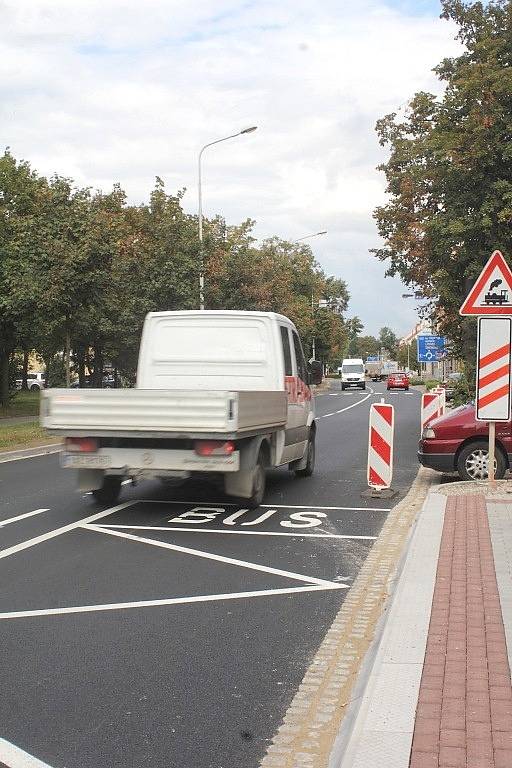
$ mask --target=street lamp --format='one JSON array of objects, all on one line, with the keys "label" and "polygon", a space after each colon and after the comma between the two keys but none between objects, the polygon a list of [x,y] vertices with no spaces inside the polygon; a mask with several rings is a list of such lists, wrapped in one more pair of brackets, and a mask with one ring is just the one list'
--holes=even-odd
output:
[{"label": "street lamp", "polygon": [[202,202],[202,186],[201,163],[203,152],[209,147],[238,136],[254,132],[258,126],[251,126],[236,133],[205,144],[200,150],[198,158],[198,212],[199,230],[200,252],[199,296],[200,302],[200,310],[204,310],[204,274],[203,251],[202,245],[203,241],[203,225]]},{"label": "street lamp", "polygon": [[304,236],[296,239],[294,242],[298,242],[306,239],[327,234],[326,230],[322,231],[320,231],[315,233]]}]

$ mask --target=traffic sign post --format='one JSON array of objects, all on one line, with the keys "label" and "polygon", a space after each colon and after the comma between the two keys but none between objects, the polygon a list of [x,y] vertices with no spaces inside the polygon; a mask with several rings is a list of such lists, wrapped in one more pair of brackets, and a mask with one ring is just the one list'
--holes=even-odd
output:
[{"label": "traffic sign post", "polygon": [[512,272],[500,251],[495,249],[458,312],[463,316],[478,316],[477,363],[476,399],[475,412],[476,420],[489,423],[488,476],[490,484],[494,484],[495,468],[495,423],[510,421],[511,393],[512,294]]},{"label": "traffic sign post", "polygon": [[507,317],[487,317],[478,319],[477,368],[476,393],[476,420],[486,422],[508,422],[510,418],[511,360],[510,352],[512,328],[512,319]]},{"label": "traffic sign post", "polygon": [[461,316],[503,316],[512,315],[512,272],[500,251],[496,250],[492,254],[459,311]]},{"label": "traffic sign post", "polygon": [[508,317],[481,317],[478,321],[476,402],[476,420],[489,423],[489,443],[488,476],[490,484],[494,482],[495,463],[495,428],[496,422],[508,422],[510,418],[512,318]]}]

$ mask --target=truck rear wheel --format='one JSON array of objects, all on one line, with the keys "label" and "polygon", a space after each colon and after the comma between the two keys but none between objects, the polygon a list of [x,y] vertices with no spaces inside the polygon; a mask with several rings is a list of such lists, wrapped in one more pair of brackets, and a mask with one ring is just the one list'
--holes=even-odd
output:
[{"label": "truck rear wheel", "polygon": [[102,486],[98,489],[91,491],[96,502],[109,505],[114,504],[118,499],[121,488],[121,476],[117,475],[104,475]]},{"label": "truck rear wheel", "polygon": [[265,494],[266,484],[265,464],[263,451],[260,450],[258,457],[257,463],[254,469],[253,478],[253,486],[251,498],[242,500],[250,510],[256,508],[262,503]]},{"label": "truck rear wheel", "polygon": [[314,432],[312,432],[308,441],[307,450],[307,461],[306,465],[304,469],[299,469],[295,470],[295,475],[298,477],[309,477],[313,475],[315,464],[315,436]]}]

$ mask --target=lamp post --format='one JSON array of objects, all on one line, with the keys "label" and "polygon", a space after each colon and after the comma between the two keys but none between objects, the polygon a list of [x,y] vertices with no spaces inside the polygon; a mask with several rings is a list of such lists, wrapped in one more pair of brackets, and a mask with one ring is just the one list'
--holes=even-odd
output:
[{"label": "lamp post", "polygon": [[209,147],[236,137],[245,134],[253,132],[257,129],[257,126],[251,126],[236,133],[205,144],[200,150],[198,158],[198,224],[199,230],[200,252],[199,290],[200,310],[204,310],[204,271],[203,250],[202,246],[203,240],[203,224],[202,201],[202,182],[201,163],[203,152]]},{"label": "lamp post", "polygon": [[[295,239],[294,242],[299,242],[303,240],[327,234],[327,230],[323,230],[318,232],[309,234]],[[316,358],[316,340],[314,335],[312,341],[312,359],[315,360]],[[314,300],[314,296],[312,292],[311,299],[311,307],[313,322],[314,322],[315,313]]]},{"label": "lamp post", "polygon": [[326,230],[322,231],[321,231],[314,233],[295,239],[294,243],[295,242],[298,242],[307,239],[327,234]]}]

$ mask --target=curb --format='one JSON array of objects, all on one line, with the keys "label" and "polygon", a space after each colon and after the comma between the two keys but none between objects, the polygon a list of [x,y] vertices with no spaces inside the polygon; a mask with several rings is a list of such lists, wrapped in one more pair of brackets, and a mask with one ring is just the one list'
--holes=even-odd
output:
[{"label": "curb", "polygon": [[53,444],[37,446],[31,448],[5,452],[0,452],[0,463],[18,460],[28,458],[47,455],[57,453],[62,450],[63,444],[61,443],[55,443]]},{"label": "curb", "polygon": [[434,488],[427,496],[416,521],[401,563],[400,573],[390,602],[372,647],[363,666],[352,709],[342,727],[333,753],[332,768],[408,768],[415,724],[416,708],[423,668],[443,525],[446,499]]},{"label": "curb", "polygon": [[325,768],[334,759],[341,757],[337,748],[332,751],[343,721],[354,699],[356,683],[365,657],[372,644],[397,578],[397,569],[402,561],[412,525],[437,477],[436,473],[421,467],[406,497],[390,510],[379,536],[372,548],[303,679],[265,756],[260,764],[261,768]]}]

